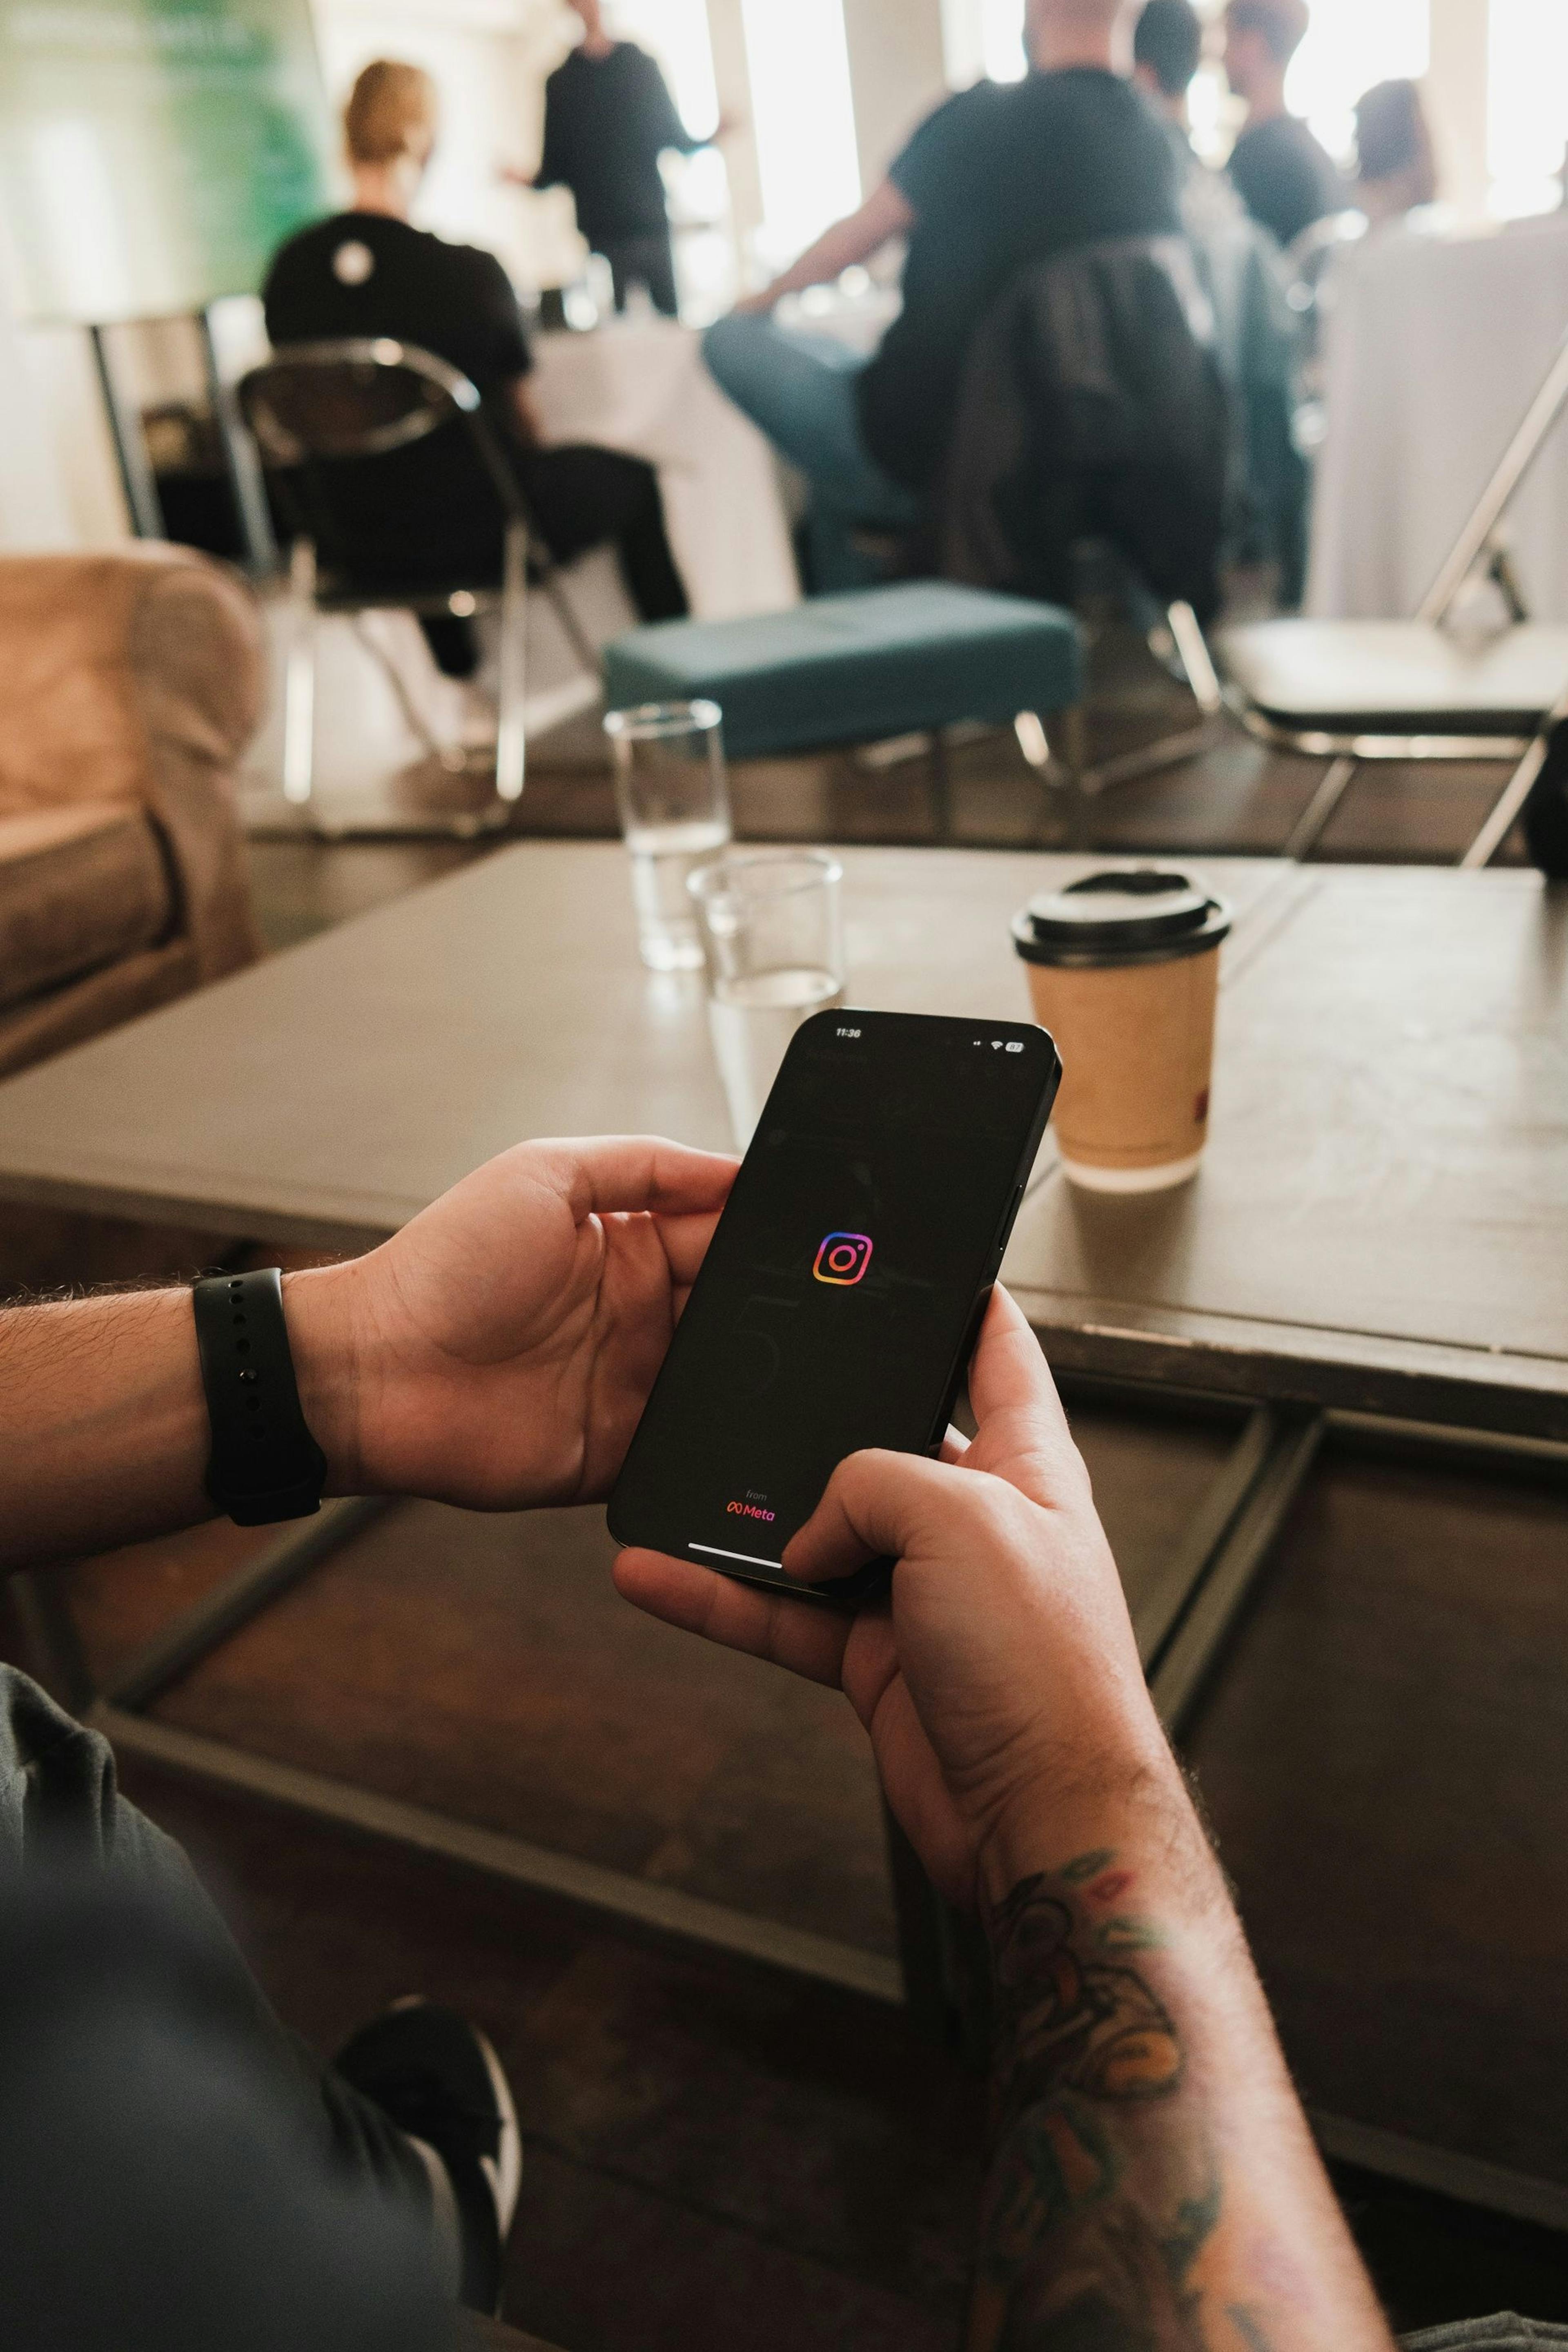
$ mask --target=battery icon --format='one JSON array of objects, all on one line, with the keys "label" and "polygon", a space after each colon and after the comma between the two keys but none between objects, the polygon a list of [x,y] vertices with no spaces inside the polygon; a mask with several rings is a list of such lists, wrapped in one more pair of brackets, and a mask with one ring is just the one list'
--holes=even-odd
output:
[{"label": "battery icon", "polygon": [[1021,1055],[1025,1049],[1022,1042],[1009,1042],[1007,1046],[1008,1054]]}]

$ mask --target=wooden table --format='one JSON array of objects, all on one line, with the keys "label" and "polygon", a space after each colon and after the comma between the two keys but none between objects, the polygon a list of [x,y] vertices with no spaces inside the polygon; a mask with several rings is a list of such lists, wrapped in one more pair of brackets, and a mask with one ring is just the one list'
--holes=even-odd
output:
[{"label": "wooden table", "polygon": [[[730,1131],[709,1044],[700,978],[646,975],[637,958],[625,855],[617,845],[525,843],[0,1087],[0,1197],[329,1248],[365,1246],[383,1238],[476,1164],[524,1136],[649,1131],[727,1149]],[[926,851],[845,852],[852,994],[871,1005],[1022,1018],[1029,1002],[1008,923],[1027,897],[1085,861]],[[1250,908],[1290,872],[1262,862],[1216,862],[1225,887]]]},{"label": "wooden table", "polygon": [[[1085,1197],[1059,1180],[1049,1144],[1007,1268],[1058,1363],[1079,1370],[1568,1440],[1568,899],[1531,874],[1330,868],[1215,858],[1204,866],[1241,918],[1227,956],[1213,1147],[1197,1182],[1151,1202]],[[492,1153],[525,1135],[649,1130],[722,1147],[728,1130],[695,979],[644,975],[636,959],[623,856],[616,846],[527,843],[0,1087],[0,1198],[329,1248],[371,1245]],[[869,1005],[1018,1018],[1028,1003],[1007,923],[1024,898],[1083,869],[1083,860],[951,851],[846,851],[852,998]]]},{"label": "wooden table", "polygon": [[701,334],[664,318],[634,321],[622,317],[590,333],[548,332],[537,338],[531,390],[548,441],[594,444],[644,459],[657,468],[671,544],[696,617],[714,620],[776,612],[799,603],[800,592],[779,464],[769,442],[720,390],[704,364]]},{"label": "wooden table", "polygon": [[1152,1204],[1103,1200],[1057,1182],[1037,1192],[1017,1238],[1009,1271],[1057,1362],[1223,1391],[1562,1440],[1568,1437],[1568,898],[1531,877],[1421,870],[1314,868],[1274,892],[1232,963],[1222,1013],[1214,1145],[1200,1181]]},{"label": "wooden table", "polygon": [[[1222,1399],[1246,1409],[1232,1457],[1134,1620],[1156,1700],[1174,1731],[1185,1721],[1331,1427],[1375,1417],[1402,1434],[1568,1464],[1568,898],[1531,873],[1333,868],[1212,859],[1202,868],[1239,908],[1225,968],[1212,1149],[1201,1177],[1179,1192],[1142,1202],[1082,1196],[1064,1184],[1048,1139],[1005,1270],[1059,1370],[1078,1381]],[[615,845],[526,844],[0,1087],[0,1198],[333,1249],[373,1244],[488,1156],[523,1136],[653,1129],[709,1146],[728,1140],[698,982],[645,975],[637,961],[623,853]],[[946,2014],[953,1991],[906,1864],[894,1850],[905,1932],[903,1968],[189,1738],[141,1714],[171,1682],[309,1567],[366,1506],[346,1505],[311,1524],[167,1631],[121,1673],[96,1717],[117,1740],[324,1813],[450,1853],[616,1916]],[[948,851],[846,851],[852,1000],[873,1006],[1019,1018],[1028,1003],[1008,924],[1023,900],[1082,871],[1086,860]]]}]

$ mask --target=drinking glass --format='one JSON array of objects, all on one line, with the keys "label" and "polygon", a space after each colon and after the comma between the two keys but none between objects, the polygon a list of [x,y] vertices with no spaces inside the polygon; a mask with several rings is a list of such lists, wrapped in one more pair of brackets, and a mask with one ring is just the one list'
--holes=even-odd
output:
[{"label": "drinking glass", "polygon": [[736,854],[695,871],[688,886],[700,925],[707,968],[709,1013],[715,1048],[738,1149],[748,1147],[786,1050],[798,1027],[812,1013],[842,1004],[845,982],[840,862],[825,852]]},{"label": "drinking glass", "polygon": [[731,825],[720,709],[709,700],[655,706],[609,713],[603,724],[612,750],[618,809],[632,863],[632,890],[643,963],[657,972],[700,969],[706,960],[695,911],[685,885],[695,866],[730,842]]}]

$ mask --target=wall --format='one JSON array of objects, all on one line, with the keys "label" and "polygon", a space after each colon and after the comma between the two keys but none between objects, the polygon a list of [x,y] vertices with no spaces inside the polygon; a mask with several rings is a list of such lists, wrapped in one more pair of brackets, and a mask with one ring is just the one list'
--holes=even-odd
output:
[{"label": "wall", "polygon": [[[27,335],[16,322],[8,303],[0,301],[0,545],[9,549],[59,549],[77,545],[80,534],[68,493],[51,415],[58,420],[57,398],[51,411],[36,374]],[[89,436],[99,421],[89,408],[85,422]],[[109,484],[110,520],[115,520],[112,474]],[[74,425],[78,436],[84,427],[80,400]]]},{"label": "wall", "polygon": [[[340,99],[361,64],[379,53],[409,56],[434,71],[463,134],[448,142],[424,197],[426,225],[493,246],[524,280],[576,265],[582,253],[567,197],[518,194],[497,184],[493,164],[504,157],[528,166],[538,159],[543,75],[569,47],[575,24],[560,0],[317,0],[318,34],[329,90]],[[101,545],[124,539],[130,529],[87,336],[76,329],[18,329],[0,289],[0,546]],[[148,399],[201,392],[200,373],[175,335],[137,333],[126,354],[128,385]]]},{"label": "wall", "polygon": [[1488,152],[1489,32],[1487,8],[1477,0],[1432,0],[1432,61],[1427,86],[1447,198],[1465,215],[1479,218],[1486,213],[1490,176]]},{"label": "wall", "polygon": [[868,192],[875,186],[913,128],[946,93],[943,0],[843,0],[862,181]]}]

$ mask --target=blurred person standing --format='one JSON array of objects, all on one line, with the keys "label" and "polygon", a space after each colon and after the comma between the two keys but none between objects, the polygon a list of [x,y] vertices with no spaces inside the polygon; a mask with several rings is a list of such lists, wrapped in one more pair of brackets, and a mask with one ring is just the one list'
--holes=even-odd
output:
[{"label": "blurred person standing", "polygon": [[1440,188],[1434,143],[1418,84],[1409,79],[1389,79],[1364,93],[1355,108],[1357,171],[1354,194],[1355,203],[1374,227],[1398,221],[1414,210],[1437,203]]},{"label": "blurred person standing", "polygon": [[1188,0],[1148,0],[1134,32],[1134,79],[1166,128],[1179,174],[1183,219],[1216,320],[1217,354],[1232,399],[1234,424],[1228,551],[1233,562],[1274,566],[1279,603],[1289,611],[1301,604],[1307,560],[1308,468],[1294,442],[1293,417],[1299,392],[1300,320],[1288,303],[1283,267],[1272,235],[1252,217],[1230,181],[1201,162],[1190,143],[1189,90],[1204,59],[1204,25]]},{"label": "blurred person standing", "polygon": [[[1029,0],[1026,31],[1031,70],[1019,84],[982,83],[946,100],[920,126],[862,208],[827,231],[790,268],[710,331],[704,349],[716,381],[807,477],[813,495],[809,530],[812,589],[819,593],[862,586],[883,575],[855,547],[857,531],[914,530],[948,455],[971,344],[992,305],[1023,268],[1103,239],[1180,234],[1176,168],[1166,132],[1125,77],[1123,0]],[[906,240],[902,312],[870,361],[834,337],[777,324],[771,314],[786,296],[836,278],[898,238]]]},{"label": "blurred person standing", "polygon": [[[429,352],[468,377],[481,394],[548,547],[560,563],[600,545],[613,546],[631,602],[644,621],[685,616],[688,601],[668,544],[658,479],[651,465],[621,452],[586,445],[546,446],[527,383],[534,364],[516,293],[497,257],[413,227],[409,215],[435,148],[439,119],[434,82],[418,66],[380,59],[361,72],[345,110],[344,130],[354,189],[351,209],[298,233],[276,255],[263,291],[267,327],[274,345],[340,339],[393,339]],[[401,579],[500,569],[500,524],[493,501],[472,514],[454,494],[441,437],[343,470],[333,497],[372,568]],[[478,664],[471,623],[441,617],[423,624],[437,662],[449,676],[471,677]]]},{"label": "blurred person standing", "polygon": [[1350,193],[1333,162],[1303,121],[1290,112],[1284,89],[1290,66],[1311,27],[1307,0],[1231,0],[1225,17],[1224,67],[1232,91],[1247,104],[1247,119],[1229,160],[1229,175],[1250,212],[1287,250],[1314,223],[1347,207]]},{"label": "blurred person standing", "polygon": [[573,0],[584,37],[547,83],[543,153],[536,175],[508,175],[538,190],[565,185],[575,199],[579,228],[591,247],[612,265],[616,309],[624,311],[632,287],[643,283],[656,310],[674,319],[679,311],[666,192],[659,163],[664,152],[692,154],[717,140],[695,137],[683,123],[656,60],[633,42],[613,39],[604,28],[601,0]]},{"label": "blurred person standing", "polygon": [[1189,91],[1203,62],[1204,26],[1190,0],[1148,0],[1136,23],[1134,38],[1134,80],[1167,127],[1179,173],[1185,181],[1198,166],[1190,141]]}]

